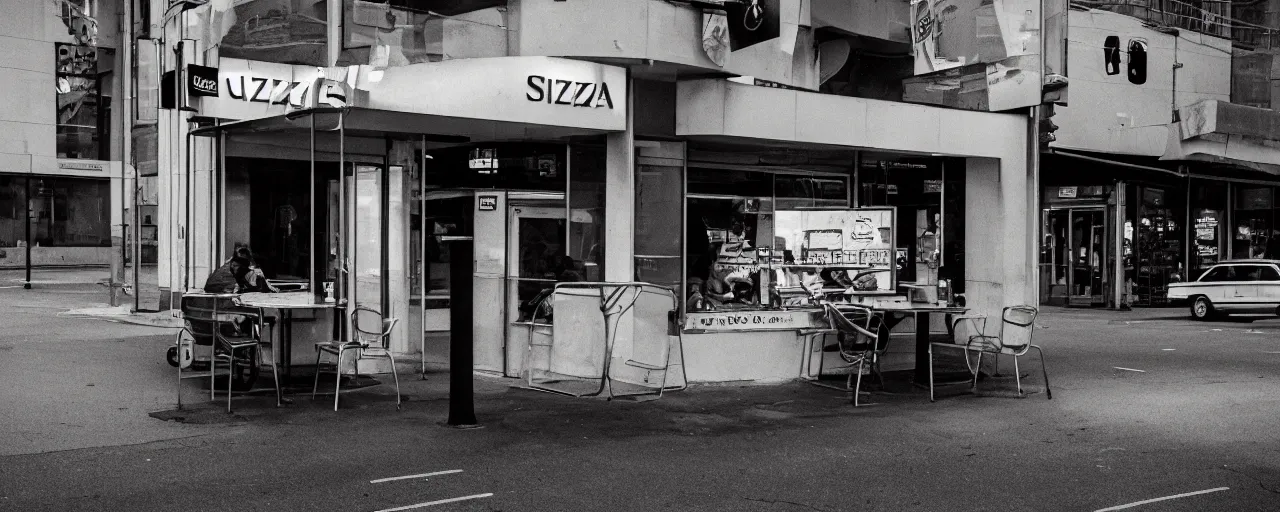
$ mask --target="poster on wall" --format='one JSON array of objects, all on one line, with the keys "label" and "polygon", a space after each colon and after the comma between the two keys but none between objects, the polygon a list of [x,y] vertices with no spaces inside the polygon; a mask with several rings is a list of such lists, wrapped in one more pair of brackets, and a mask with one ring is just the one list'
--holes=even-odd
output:
[{"label": "poster on wall", "polygon": [[781,254],[781,269],[807,288],[818,288],[824,291],[840,290],[852,294],[893,293],[896,289],[896,210],[891,207],[836,209],[804,209],[778,210],[775,215],[775,235],[780,244],[775,244],[774,250]]}]

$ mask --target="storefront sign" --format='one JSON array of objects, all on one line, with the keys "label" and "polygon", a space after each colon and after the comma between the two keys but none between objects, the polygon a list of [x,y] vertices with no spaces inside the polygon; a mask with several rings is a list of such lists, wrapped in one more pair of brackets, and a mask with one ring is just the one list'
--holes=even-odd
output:
[{"label": "storefront sign", "polygon": [[814,326],[813,312],[807,311],[723,311],[706,313],[691,313],[687,314],[684,325],[684,330],[708,332],[725,332],[749,330],[780,330],[803,329]]},{"label": "storefront sign", "polygon": [[[322,84],[326,93],[321,95],[326,104],[333,102],[327,100],[332,95],[343,99],[337,106],[343,106],[348,92],[342,85],[335,86],[326,82],[322,68],[299,66],[226,58],[221,58],[216,73],[217,80],[213,88],[214,94],[191,94],[201,96],[200,109],[202,115],[226,119],[247,120],[283,114],[293,110],[308,108],[316,104],[314,91]],[[188,91],[194,91],[196,75],[189,73]]]},{"label": "storefront sign", "polygon": [[101,163],[87,162],[78,162],[58,161],[58,168],[64,170],[98,171],[105,171],[106,169],[105,165]]},{"label": "storefront sign", "polygon": [[492,211],[496,210],[497,200],[497,196],[482,195],[478,197],[478,207],[480,211]]},{"label": "storefront sign", "polygon": [[941,180],[924,180],[923,191],[925,193],[938,193],[942,192],[943,185]]},{"label": "storefront sign", "polygon": [[607,82],[586,82],[567,80],[535,75],[529,75],[527,81],[529,91],[525,94],[528,100],[534,102],[545,102],[550,104],[578,107],[595,108],[606,107],[613,110],[614,106]]},{"label": "storefront sign", "polygon": [[187,84],[189,96],[205,96],[214,97],[218,96],[218,68],[196,65],[188,65],[187,70],[188,84]]},{"label": "storefront sign", "polygon": [[1078,187],[1059,187],[1057,198],[1076,198],[1078,193]]}]

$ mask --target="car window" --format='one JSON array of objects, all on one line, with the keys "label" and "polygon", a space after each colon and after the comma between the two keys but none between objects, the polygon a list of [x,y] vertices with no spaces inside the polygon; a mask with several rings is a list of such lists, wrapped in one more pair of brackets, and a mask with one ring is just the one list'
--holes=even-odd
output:
[{"label": "car window", "polygon": [[1232,280],[1234,276],[1234,271],[1232,267],[1228,266],[1219,266],[1211,269],[1200,278],[1199,282],[1219,282]]},{"label": "car window", "polygon": [[1261,276],[1260,280],[1265,281],[1280,281],[1280,271],[1277,271],[1275,267],[1269,266],[1262,266],[1261,269]]},{"label": "car window", "polygon": [[1236,267],[1237,280],[1242,281],[1262,281],[1262,272],[1264,267],[1256,265],[1244,265]]}]

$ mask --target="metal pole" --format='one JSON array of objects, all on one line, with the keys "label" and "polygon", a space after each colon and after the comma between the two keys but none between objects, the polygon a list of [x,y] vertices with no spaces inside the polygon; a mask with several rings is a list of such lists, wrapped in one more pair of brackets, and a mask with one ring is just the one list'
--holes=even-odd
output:
[{"label": "metal pole", "polygon": [[32,221],[31,212],[33,206],[33,202],[31,196],[31,177],[27,176],[25,185],[26,187],[26,200],[27,206],[26,210],[25,243],[25,278],[24,289],[31,289],[32,251],[31,253],[32,241],[31,225]]},{"label": "metal pole", "polygon": [[308,283],[309,290],[319,303],[324,301],[324,291],[318,287],[317,273],[324,267],[317,262],[316,252],[317,247],[316,226],[315,228],[317,214],[316,205],[316,173],[315,150],[316,143],[315,122],[315,116],[313,112],[310,117],[310,147],[309,159],[310,171],[309,202],[310,220],[309,225],[310,249],[309,254],[311,271],[309,272]]},{"label": "metal pole", "polygon": [[425,179],[427,155],[427,142],[425,134],[421,142],[420,168],[418,173],[419,203],[420,250],[419,255],[419,285],[420,327],[417,332],[420,336],[421,346],[422,380],[426,380],[425,333],[425,326],[426,312],[425,303],[427,292],[426,258],[427,238],[430,234],[427,228],[425,206],[426,208],[425,193]]},{"label": "metal pole", "polygon": [[450,345],[450,388],[448,426],[458,428],[478,428],[474,410],[473,353],[473,298],[474,244],[471,237],[459,237],[450,242],[450,266],[451,278],[450,305],[451,326]]},{"label": "metal pole", "polygon": [[[348,280],[351,270],[348,266],[346,250],[349,236],[354,233],[348,233],[346,176],[345,167],[345,119],[344,112],[339,112],[339,121],[339,218],[341,226],[339,228],[338,274],[335,280],[341,283],[339,298],[347,302],[342,317],[344,319],[354,305],[349,294]],[[350,326],[343,324],[341,339],[350,339]],[[334,288],[339,288],[336,282]]]}]

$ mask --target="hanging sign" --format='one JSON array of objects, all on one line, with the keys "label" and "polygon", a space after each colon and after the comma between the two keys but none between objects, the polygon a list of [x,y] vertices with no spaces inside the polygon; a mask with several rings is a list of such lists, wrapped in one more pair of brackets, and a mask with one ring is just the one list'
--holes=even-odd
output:
[{"label": "hanging sign", "polygon": [[191,64],[187,66],[187,86],[189,96],[205,96],[214,97],[218,96],[218,68]]}]

